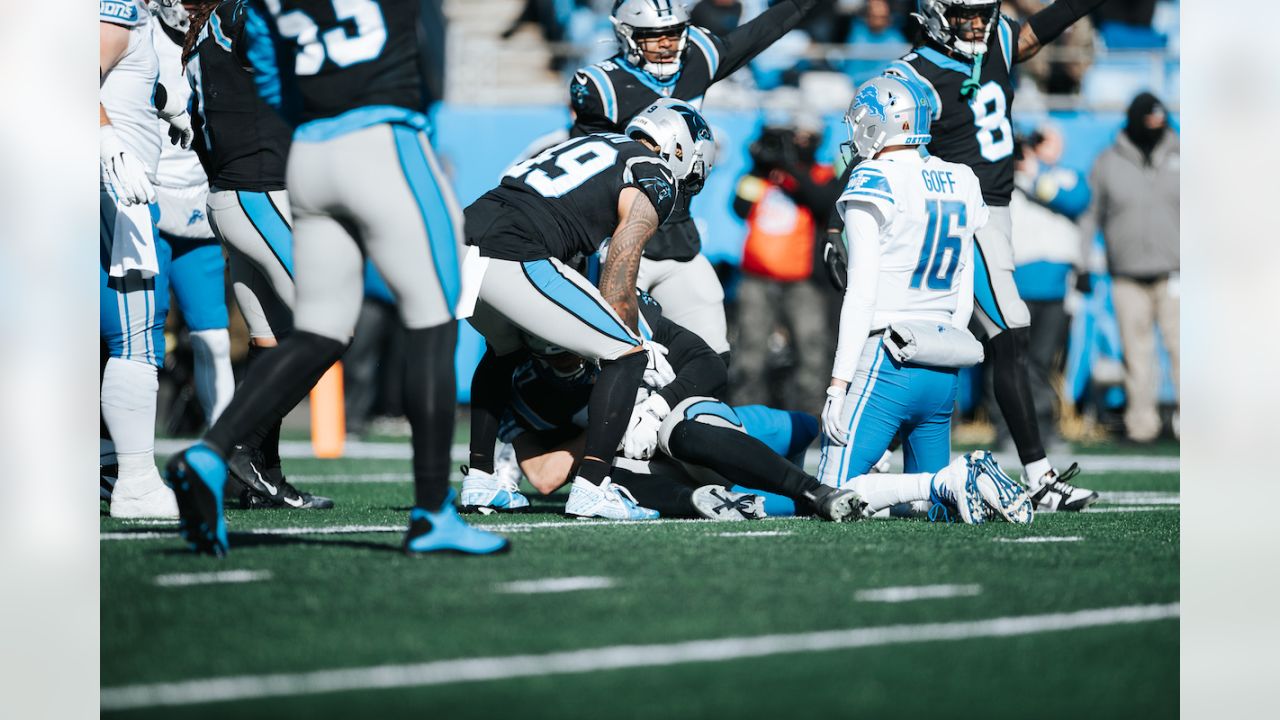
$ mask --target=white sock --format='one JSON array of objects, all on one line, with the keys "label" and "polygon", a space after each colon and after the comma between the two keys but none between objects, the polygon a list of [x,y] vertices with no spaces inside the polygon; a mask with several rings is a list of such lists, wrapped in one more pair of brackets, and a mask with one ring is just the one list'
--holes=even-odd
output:
[{"label": "white sock", "polygon": [[235,386],[230,357],[230,343],[228,330],[224,328],[198,331],[189,333],[192,342],[195,367],[195,382],[198,399],[204,411],[207,424],[211,426],[230,402]]},{"label": "white sock", "polygon": [[135,481],[153,478],[160,480],[152,451],[142,453],[122,454],[117,454],[119,467],[118,481]]},{"label": "white sock", "polygon": [[1052,466],[1047,458],[1043,458],[1025,466],[1023,479],[1028,485],[1037,486],[1045,474],[1052,470]]},{"label": "white sock", "polygon": [[869,473],[851,479],[844,487],[856,491],[874,512],[901,503],[929,500],[931,484],[934,475],[930,473],[898,474],[879,473]]},{"label": "white sock", "polygon": [[103,418],[111,435],[120,469],[119,478],[132,477],[125,467],[135,470],[148,465],[154,470],[153,459],[157,394],[158,386],[156,367],[148,363],[111,357],[106,364],[101,386],[101,406]]}]

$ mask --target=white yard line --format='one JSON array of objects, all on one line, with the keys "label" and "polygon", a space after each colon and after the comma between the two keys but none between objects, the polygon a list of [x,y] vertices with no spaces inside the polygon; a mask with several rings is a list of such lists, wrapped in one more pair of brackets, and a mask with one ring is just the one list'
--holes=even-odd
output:
[{"label": "white yard line", "polygon": [[[545,529],[572,529],[620,525],[681,523],[690,525],[711,521],[676,519],[657,519],[653,520],[586,520],[570,522],[519,522],[477,526],[483,529],[496,532],[520,532]],[[339,526],[252,528],[228,528],[233,532],[243,532],[259,535],[281,535],[285,536],[381,533],[404,533],[408,525],[343,525]],[[170,532],[100,532],[100,540],[110,541],[149,540],[163,538],[173,538],[177,532],[177,526],[173,525]]]},{"label": "white yard line", "polygon": [[1004,637],[1165,620],[1179,617],[1179,604],[1128,606],[1039,615],[1006,617],[975,621],[885,626],[803,633],[740,637],[662,644],[614,646],[543,654],[468,658],[409,664],[337,669],[291,674],[264,674],[102,688],[100,696],[101,709],[107,711],[355,691],[443,685],[693,663],[718,662],[786,654],[821,652],[912,643]]},{"label": "white yard line", "polygon": [[718,537],[775,537],[792,535],[792,531],[743,531],[741,532],[724,532],[715,534]]},{"label": "white yard line", "polygon": [[204,573],[184,573],[159,575],[154,578],[154,583],[159,586],[166,587],[183,587],[197,585],[236,583],[244,583],[269,580],[272,576],[272,572],[265,570],[233,570],[227,571]]},{"label": "white yard line", "polygon": [[1176,511],[1180,510],[1180,506],[1170,505],[1121,506],[1107,506],[1105,505],[1101,507],[1094,506],[1082,511],[1089,514],[1100,513],[1125,513],[1142,512],[1165,511]]},{"label": "white yard line", "polygon": [[1100,491],[1100,500],[1108,504],[1123,505],[1180,505],[1180,494],[1176,493],[1152,491]]},{"label": "white yard line", "polygon": [[974,584],[964,585],[940,585],[918,586],[888,587],[862,590],[855,592],[854,600],[865,602],[898,603],[920,600],[975,596],[981,594],[981,586]]},{"label": "white yard line", "polygon": [[994,538],[993,542],[1012,543],[1059,543],[1078,542],[1084,539],[1079,536],[1039,536],[1037,537],[1011,538]]},{"label": "white yard line", "polygon": [[535,594],[568,592],[585,590],[606,589],[614,585],[613,580],[607,577],[590,576],[575,577],[551,578],[536,580],[510,582],[502,584],[497,587],[497,592],[516,594]]}]

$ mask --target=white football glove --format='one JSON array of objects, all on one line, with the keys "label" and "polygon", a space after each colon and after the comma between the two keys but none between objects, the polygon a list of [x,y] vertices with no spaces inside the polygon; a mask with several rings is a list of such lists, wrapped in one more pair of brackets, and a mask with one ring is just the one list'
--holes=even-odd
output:
[{"label": "white football glove", "polygon": [[147,176],[145,168],[140,161],[128,152],[112,126],[108,124],[100,126],[100,156],[102,176],[121,203],[127,206],[152,203],[156,200],[155,190]]},{"label": "white football glove", "polygon": [[657,447],[660,427],[670,410],[668,403],[658,394],[652,394],[645,401],[634,408],[623,442],[622,452],[624,456],[636,460],[648,460],[652,458]]},{"label": "white football glove", "polygon": [[173,117],[162,117],[170,126],[168,134],[171,144],[179,145],[184,150],[190,149],[194,136],[194,132],[189,113],[184,111]]},{"label": "white football glove", "polygon": [[645,341],[644,346],[647,357],[647,364],[643,377],[643,384],[651,388],[662,388],[671,383],[676,377],[676,373],[667,360],[668,348],[661,344],[651,341]]},{"label": "white football glove", "polygon": [[833,443],[840,446],[847,445],[847,435],[841,425],[841,416],[847,390],[843,388],[831,386],[826,389],[826,398],[822,412],[822,423],[824,432]]}]

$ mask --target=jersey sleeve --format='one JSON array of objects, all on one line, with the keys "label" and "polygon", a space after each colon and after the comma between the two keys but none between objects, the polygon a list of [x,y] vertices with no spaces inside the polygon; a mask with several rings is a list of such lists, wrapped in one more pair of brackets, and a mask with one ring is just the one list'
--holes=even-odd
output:
[{"label": "jersey sleeve", "polygon": [[594,65],[579,69],[574,75],[570,85],[570,103],[576,117],[570,134],[575,137],[596,132],[619,132],[617,95],[608,73],[598,66]]},{"label": "jersey sleeve", "polygon": [[677,204],[676,184],[672,174],[665,164],[657,158],[641,156],[628,161],[624,176],[624,186],[633,186],[645,193],[656,209],[660,224],[664,224],[671,215]]},{"label": "jersey sleeve", "polygon": [[149,14],[143,11],[138,3],[133,0],[100,0],[100,21],[131,28],[145,24],[149,18]]},{"label": "jersey sleeve", "polygon": [[868,204],[875,208],[881,218],[886,219],[891,217],[897,205],[888,178],[879,168],[864,163],[856,168],[851,174],[845,187],[837,202],[837,206],[842,217],[850,204],[857,203]]},{"label": "jersey sleeve", "polygon": [[1001,51],[1001,56],[1005,61],[1007,68],[1011,71],[1015,63],[1015,58],[1017,42],[1021,27],[1019,22],[1001,14],[997,28],[996,39]]},{"label": "jersey sleeve", "polygon": [[987,224],[990,217],[990,211],[985,201],[979,179],[968,166],[961,166],[968,172],[971,190],[970,205],[971,226],[975,232]]},{"label": "jersey sleeve", "polygon": [[252,71],[258,94],[273,108],[280,109],[282,105],[282,85],[276,48],[271,36],[271,31],[261,12],[249,4],[237,4],[236,8],[243,8],[237,14],[232,45],[242,66]]},{"label": "jersey sleeve", "polygon": [[713,83],[734,73],[799,24],[800,20],[817,4],[817,0],[782,0],[752,19],[720,38],[701,28],[689,27],[689,39],[699,51],[706,53],[709,67],[709,75]]}]

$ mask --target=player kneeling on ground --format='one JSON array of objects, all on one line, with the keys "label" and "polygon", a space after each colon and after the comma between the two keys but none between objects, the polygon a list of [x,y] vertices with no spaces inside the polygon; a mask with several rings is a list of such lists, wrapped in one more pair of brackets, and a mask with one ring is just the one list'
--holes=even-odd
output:
[{"label": "player kneeling on ground", "polygon": [[[642,250],[659,225],[670,216],[679,193],[697,194],[715,157],[711,129],[693,107],[679,100],[661,100],[636,116],[627,126],[627,135],[604,133],[571,139],[509,169],[499,185],[465,209],[467,242],[471,247],[464,265],[464,297],[459,312],[485,337],[487,348],[472,381],[471,469],[492,474],[500,418],[509,403],[512,373],[522,358],[523,334],[535,336],[599,365],[599,372],[590,394],[584,452],[565,511],[582,515],[627,519],[638,511],[635,503],[609,482],[609,473],[646,366],[646,355],[637,325],[636,278]],[[575,256],[591,256],[605,237],[611,237],[611,251],[603,266],[599,289],[565,264]]]},{"label": "player kneeling on ground", "polygon": [[[730,489],[736,485],[785,496],[822,517],[836,522],[858,518],[864,506],[855,492],[824,486],[756,437],[762,425],[795,426],[790,412],[754,407],[742,416],[717,398],[724,391],[728,373],[722,360],[701,337],[663,317],[657,301],[640,291],[640,331],[652,351],[621,448],[624,457],[616,458],[611,474],[613,485],[640,504],[629,519],[664,517],[701,517],[720,520],[756,519],[764,516],[763,497]],[[597,371],[582,358],[528,338],[529,358],[518,367],[510,380],[512,397],[501,426],[502,439],[513,443],[523,471],[540,493],[549,494],[567,482],[583,451],[584,437],[576,422],[587,409]],[[467,472],[461,496],[463,508],[509,510],[529,507],[513,481],[472,469]],[[789,431],[780,451],[793,455],[798,451]],[[569,514],[586,515],[571,505]]]},{"label": "player kneeling on ground", "polygon": [[[865,160],[855,169],[837,207],[844,218],[849,248],[849,276],[842,308],[836,356],[823,414],[824,439],[819,476],[824,484],[856,490],[873,512],[902,503],[933,503],[929,516],[950,518],[953,511],[965,523],[979,523],[995,515],[1012,522],[1031,522],[1033,510],[1027,493],[1001,470],[991,455],[977,451],[950,462],[950,420],[957,388],[958,369],[982,361],[982,346],[967,330],[973,303],[973,235],[989,218],[974,171],[929,155],[922,146],[928,143],[932,111],[925,89],[908,79],[882,76],[861,85],[845,117],[853,148]],[[906,475],[869,474],[894,437],[902,436]]]}]

